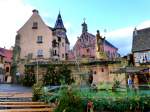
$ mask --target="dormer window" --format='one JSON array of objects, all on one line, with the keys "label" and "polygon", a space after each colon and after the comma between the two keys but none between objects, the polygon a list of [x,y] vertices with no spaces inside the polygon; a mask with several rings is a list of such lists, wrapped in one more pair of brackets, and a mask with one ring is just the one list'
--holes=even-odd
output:
[{"label": "dormer window", "polygon": [[43,37],[42,36],[38,36],[37,39],[37,43],[43,43]]},{"label": "dormer window", "polygon": [[32,30],[33,29],[38,29],[38,23],[37,22],[33,22]]}]

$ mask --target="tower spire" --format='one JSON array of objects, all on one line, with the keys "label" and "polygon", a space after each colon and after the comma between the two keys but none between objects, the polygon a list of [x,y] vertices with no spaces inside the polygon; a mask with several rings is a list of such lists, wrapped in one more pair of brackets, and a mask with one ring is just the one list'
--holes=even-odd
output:
[{"label": "tower spire", "polygon": [[83,18],[84,23],[83,21],[82,26],[82,33],[84,33],[88,31],[87,24],[85,22],[86,18]]},{"label": "tower spire", "polygon": [[60,13],[60,9],[59,12],[59,13],[55,24],[54,29],[64,29],[66,31],[65,27],[64,26],[62,18]]}]

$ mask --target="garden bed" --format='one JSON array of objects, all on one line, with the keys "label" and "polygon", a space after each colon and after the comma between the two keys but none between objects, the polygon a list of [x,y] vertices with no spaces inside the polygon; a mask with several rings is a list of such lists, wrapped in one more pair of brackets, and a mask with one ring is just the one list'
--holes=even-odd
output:
[{"label": "garden bed", "polygon": [[[94,111],[95,112],[118,112],[143,112],[143,111],[145,112],[150,110],[150,94],[145,94],[145,92],[137,91],[139,92],[133,91],[118,91],[112,92],[111,90],[95,91],[91,90],[93,89],[81,89],[73,87],[71,87],[75,89],[64,89],[60,91],[49,96],[48,95],[42,96],[41,100],[43,100],[48,103],[55,102],[57,101],[58,105],[57,104],[56,112],[62,112],[65,110],[66,110],[65,112],[86,112],[87,108],[87,104],[90,102],[92,102],[92,107]],[[77,111],[76,109],[77,107]]]}]

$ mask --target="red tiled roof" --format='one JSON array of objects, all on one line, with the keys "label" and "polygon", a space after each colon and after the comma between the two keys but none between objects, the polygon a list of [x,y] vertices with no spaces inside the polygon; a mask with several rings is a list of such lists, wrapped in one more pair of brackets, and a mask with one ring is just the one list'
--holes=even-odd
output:
[{"label": "red tiled roof", "polygon": [[12,62],[12,58],[13,52],[14,51],[3,48],[0,48],[0,56],[2,54],[4,56],[4,60],[7,62]]},{"label": "red tiled roof", "polygon": [[4,51],[1,47],[0,50],[0,56],[4,56]]}]

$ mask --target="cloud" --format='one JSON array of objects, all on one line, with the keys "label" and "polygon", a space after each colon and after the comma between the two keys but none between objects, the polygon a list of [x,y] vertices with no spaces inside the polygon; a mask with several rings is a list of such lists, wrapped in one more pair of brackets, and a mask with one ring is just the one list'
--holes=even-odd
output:
[{"label": "cloud", "polygon": [[142,24],[137,25],[137,29],[141,29],[145,28],[150,27],[150,20],[147,20],[141,23]]},{"label": "cloud", "polygon": [[67,30],[67,31],[71,29],[71,23],[69,22],[65,22],[64,25]]},{"label": "cloud", "polygon": [[[25,0],[0,0],[0,15],[1,13],[0,22],[0,47],[4,47],[9,48],[14,45],[15,40],[16,32],[29,18],[32,14],[32,9],[33,11],[34,7],[30,5],[25,3]],[[145,28],[150,27],[150,20],[146,20],[136,25],[132,25],[128,27],[117,29],[113,31],[108,32],[105,34],[107,40],[118,48],[119,48],[119,50],[120,54],[124,55],[131,52],[132,42],[132,34],[135,27],[137,27],[137,29],[141,29]],[[77,36],[80,36],[81,33],[78,32],[81,32],[77,30],[77,28],[75,29],[73,24],[67,21],[65,22],[64,23],[65,28],[66,26],[68,38],[69,39],[71,44],[71,48],[73,47],[77,39]],[[45,22],[46,20],[47,25],[53,26],[55,24],[56,18],[53,17],[55,17],[54,14],[49,15],[49,13],[41,12],[40,13],[40,14],[44,20]]]},{"label": "cloud", "polygon": [[128,27],[115,30],[107,33],[106,36],[107,40],[109,41],[118,48],[119,48],[119,53],[122,55],[126,55],[124,54],[130,53],[132,44],[132,35],[134,28],[135,27],[130,26],[132,27]]},{"label": "cloud", "polygon": [[33,7],[27,4],[22,0],[0,0],[0,15],[1,13],[0,22],[0,47],[4,47],[9,48],[14,45],[15,40],[16,32],[28,19],[31,16]]},{"label": "cloud", "polygon": [[[106,35],[106,39],[118,48],[119,48],[119,52],[121,55],[125,55],[129,53],[131,53],[132,43],[132,36],[135,26],[130,26],[128,27],[122,28],[114,30],[115,31],[107,32]],[[141,29],[145,28],[150,27],[150,20],[146,20],[148,21],[144,21],[140,23],[138,23],[140,24],[136,26],[137,29]]]}]

